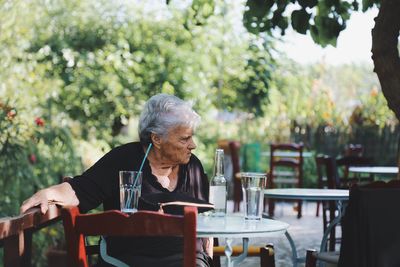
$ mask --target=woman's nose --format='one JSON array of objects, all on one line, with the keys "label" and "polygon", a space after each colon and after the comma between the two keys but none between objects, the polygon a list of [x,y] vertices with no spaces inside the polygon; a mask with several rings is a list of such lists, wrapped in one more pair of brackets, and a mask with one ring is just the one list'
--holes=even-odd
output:
[{"label": "woman's nose", "polygon": [[191,150],[195,149],[197,146],[193,139],[194,138],[191,138],[189,143],[188,148]]}]

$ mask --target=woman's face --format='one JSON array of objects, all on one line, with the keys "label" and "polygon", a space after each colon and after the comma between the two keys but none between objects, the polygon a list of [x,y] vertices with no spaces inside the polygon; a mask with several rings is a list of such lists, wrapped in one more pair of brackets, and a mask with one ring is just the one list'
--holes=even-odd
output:
[{"label": "woman's face", "polygon": [[161,139],[160,144],[160,152],[164,161],[173,164],[184,164],[188,163],[191,155],[191,151],[197,147],[193,139],[193,129],[189,127],[183,126],[178,126],[169,130],[166,137]]}]

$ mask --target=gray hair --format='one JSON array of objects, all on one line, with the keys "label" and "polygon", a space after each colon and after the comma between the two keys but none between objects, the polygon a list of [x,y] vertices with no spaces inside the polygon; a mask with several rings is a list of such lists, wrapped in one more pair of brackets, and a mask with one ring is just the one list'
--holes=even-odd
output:
[{"label": "gray hair", "polygon": [[139,133],[140,142],[144,145],[151,143],[151,132],[163,138],[167,136],[169,129],[178,126],[187,126],[195,129],[198,125],[200,121],[200,116],[194,111],[189,103],[175,96],[166,94],[158,94],[151,97],[146,103],[140,116],[138,129]]}]

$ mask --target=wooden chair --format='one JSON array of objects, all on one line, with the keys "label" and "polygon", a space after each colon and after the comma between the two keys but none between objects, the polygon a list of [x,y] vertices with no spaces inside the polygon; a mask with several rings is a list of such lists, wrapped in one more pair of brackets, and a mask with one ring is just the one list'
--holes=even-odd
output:
[{"label": "wooden chair", "polygon": [[[327,179],[326,172],[324,172],[324,168],[323,168],[325,161],[325,155],[317,155],[315,158],[316,165],[317,179],[317,187],[320,188],[327,188]],[[316,213],[316,217],[319,217],[319,212],[321,201],[318,201],[317,204]]]},{"label": "wooden chair", "polygon": [[[315,159],[316,161],[316,167],[318,179],[318,188],[336,189],[340,189],[339,176],[338,178],[335,162],[333,158],[327,155],[317,155]],[[325,232],[329,223],[335,218],[337,209],[335,201],[322,201],[323,211],[323,231]],[[329,251],[335,251],[335,244],[340,242],[340,238],[336,238],[336,226],[331,231],[329,238]],[[318,217],[318,212],[320,201],[317,204],[317,215]]]},{"label": "wooden chair", "polygon": [[240,210],[240,203],[243,199],[241,182],[240,173],[240,142],[236,141],[230,141],[229,143],[229,147],[231,154],[232,164],[233,170],[232,174],[233,188],[233,200],[234,204],[233,208],[233,212],[239,212]]},{"label": "wooden chair", "polygon": [[80,214],[78,207],[67,207],[62,209],[62,214],[69,261],[68,265],[72,267],[80,266],[83,267],[88,267],[87,252],[84,241],[84,236],[97,236],[101,235],[114,236],[182,236],[184,240],[183,254],[184,256],[184,267],[192,267],[196,266],[196,231],[197,209],[194,207],[185,207],[183,216],[172,215],[149,211],[141,211],[128,215],[116,210],[107,211],[94,214]]},{"label": "wooden chair", "polygon": [[3,249],[3,261],[1,266],[8,267],[21,267],[32,266],[32,251],[34,251],[32,240],[35,233],[44,228],[57,222],[61,219],[60,215],[60,211],[57,206],[52,204],[46,213],[42,215],[40,208],[37,207],[31,208],[24,213],[16,216],[0,218],[0,249]]},{"label": "wooden chair", "polygon": [[[274,144],[274,143],[270,145],[270,170],[269,174],[270,180],[270,188],[286,187],[291,186],[299,187],[299,188],[303,187],[303,144],[290,143],[284,144]],[[269,198],[269,208],[268,212],[270,217],[274,217],[274,207],[275,201]],[[301,219],[302,213],[302,201],[299,200],[297,209],[298,213],[297,217]],[[294,153],[294,156],[289,155]]]},{"label": "wooden chair", "polygon": [[344,155],[347,156],[353,156],[362,157],[363,155],[364,150],[362,145],[360,144],[348,144],[345,149]]},{"label": "wooden chair", "polygon": [[318,260],[323,261],[327,259],[333,263],[337,263],[339,267],[345,267],[350,266],[355,267],[368,266],[373,267],[400,266],[400,253],[397,252],[400,245],[400,233],[398,230],[400,223],[400,214],[398,211],[400,200],[400,180],[393,180],[387,183],[380,181],[375,182],[362,186],[356,184],[351,187],[349,202],[342,220],[342,226],[343,232],[340,253],[320,252],[319,253],[314,250],[308,250],[306,257],[306,267],[312,267],[316,266]]},{"label": "wooden chair", "polygon": [[354,176],[350,177],[349,172],[349,167],[354,166],[369,166],[373,165],[373,161],[372,158],[362,156],[358,156],[350,155],[351,156],[346,156],[340,157],[336,159],[336,165],[338,169],[338,172],[340,176],[340,183],[342,188],[349,188],[353,183],[366,182],[372,182],[373,180],[373,176],[371,176],[367,178],[363,177],[362,181],[358,178],[360,177]]}]

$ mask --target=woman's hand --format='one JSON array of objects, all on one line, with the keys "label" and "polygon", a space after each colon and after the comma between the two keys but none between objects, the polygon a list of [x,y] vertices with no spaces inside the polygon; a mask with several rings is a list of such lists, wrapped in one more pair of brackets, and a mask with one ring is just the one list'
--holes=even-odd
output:
[{"label": "woman's hand", "polygon": [[37,192],[29,198],[25,200],[20,208],[20,213],[24,213],[27,210],[31,208],[36,206],[40,206],[41,211],[44,215],[47,212],[49,204],[57,204],[63,206],[77,206],[79,203],[79,201],[75,194],[75,192],[69,183],[63,183],[61,184],[55,185],[41,190]]},{"label": "woman's hand", "polygon": [[213,245],[214,241],[212,237],[208,238],[203,238],[203,247],[207,255],[211,257],[212,259],[213,257]]}]

